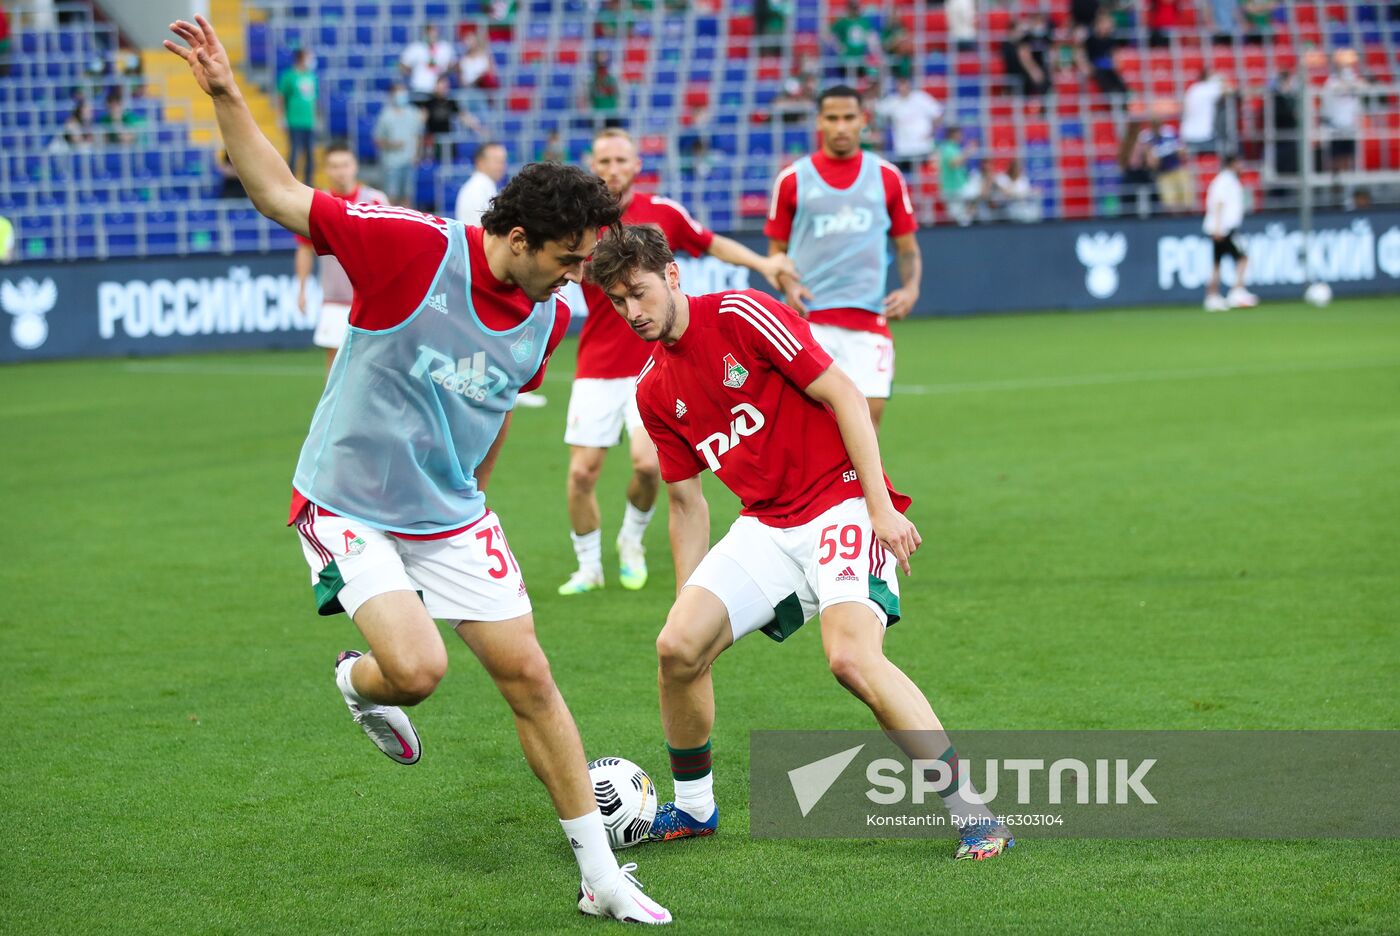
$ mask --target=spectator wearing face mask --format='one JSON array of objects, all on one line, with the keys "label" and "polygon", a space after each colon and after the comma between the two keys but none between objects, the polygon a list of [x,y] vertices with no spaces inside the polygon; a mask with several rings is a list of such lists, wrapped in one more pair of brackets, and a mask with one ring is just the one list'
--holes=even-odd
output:
[{"label": "spectator wearing face mask", "polygon": [[424,126],[423,112],[411,104],[408,90],[403,84],[396,82],[391,87],[387,104],[382,108],[374,126],[373,136],[379,152],[379,163],[382,175],[382,187],[391,204],[412,207],[414,174]]}]

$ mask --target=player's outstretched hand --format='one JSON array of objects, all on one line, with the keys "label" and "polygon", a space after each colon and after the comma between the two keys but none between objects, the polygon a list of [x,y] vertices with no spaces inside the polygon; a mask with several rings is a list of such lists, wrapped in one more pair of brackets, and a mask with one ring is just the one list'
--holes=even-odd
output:
[{"label": "player's outstretched hand", "polygon": [[884,314],[887,319],[894,320],[900,320],[905,318],[911,313],[916,301],[916,296],[905,288],[900,288],[889,293],[884,300]]},{"label": "player's outstretched hand", "polygon": [[210,23],[202,16],[196,15],[194,24],[180,19],[169,26],[170,30],[188,43],[188,48],[166,39],[163,44],[165,48],[185,60],[201,89],[212,97],[220,96],[231,92],[235,87],[232,68],[227,54]]},{"label": "player's outstretched hand", "polygon": [[872,515],[872,529],[876,537],[896,558],[900,567],[906,575],[912,574],[909,559],[922,543],[921,537],[913,523],[907,517],[892,508]]},{"label": "player's outstretched hand", "polygon": [[785,285],[781,287],[784,292],[784,302],[805,319],[808,313],[807,303],[814,299],[813,294],[799,281],[785,280]]},{"label": "player's outstretched hand", "polygon": [[765,257],[763,266],[758,270],[774,289],[784,293],[793,285],[800,285],[801,277],[795,265],[790,256],[784,253],[780,253]]}]

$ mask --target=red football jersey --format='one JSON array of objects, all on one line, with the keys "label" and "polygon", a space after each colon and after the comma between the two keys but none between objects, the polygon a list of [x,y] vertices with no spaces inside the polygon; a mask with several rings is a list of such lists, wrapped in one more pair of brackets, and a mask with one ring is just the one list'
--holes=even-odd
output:
[{"label": "red football jersey", "polygon": [[[310,240],[319,255],[335,255],[355,289],[349,324],[362,329],[384,330],[402,323],[420,306],[448,250],[448,221],[402,207],[350,203],[318,190],[313,197],[310,219]],[[468,226],[465,231],[471,266],[471,300],[478,315],[488,327],[503,331],[521,323],[536,305],[516,286],[499,281],[490,270],[484,250],[482,229]],[[537,389],[543,380],[550,356],[566,333],[571,313],[562,299],[557,302],[556,316],[541,366],[521,392]],[[305,497],[294,489],[288,523],[294,523],[306,504]],[[405,538],[450,538],[460,530],[426,536]]]},{"label": "red football jersey", "polygon": [[[804,392],[833,362],[814,338],[807,323],[784,304],[754,289],[689,298],[689,326],[674,345],[659,344],[638,379],[637,402],[646,428],[658,451],[663,480],[672,482],[688,479],[708,468],[742,501],[742,512],[774,527],[798,527],[845,500],[864,495],[832,412]],[[891,490],[894,505],[903,512],[910,499]]]},{"label": "red football jersey", "polygon": [[[583,288],[588,314],[580,333],[576,373],[577,378],[617,379],[636,377],[652,350],[632,330],[615,310],[603,290],[585,281]],[[702,256],[707,253],[715,235],[695,221],[682,205],[671,200],[639,192],[634,194],[621,219],[623,224],[634,225],[651,224],[661,229],[673,251]]]},{"label": "red football jersey", "polygon": [[[879,159],[886,199],[885,204],[891,223],[889,236],[894,239],[917,231],[917,223],[906,181],[897,167],[885,160]],[[789,242],[798,200],[796,168],[790,167],[779,174],[775,181],[764,233],[769,239],[780,242]],[[891,336],[887,320],[883,315],[872,315],[868,310],[835,308],[813,311],[808,318],[810,322]],[[824,182],[834,189],[844,190],[854,185],[867,155],[861,152],[847,159],[836,160],[819,150],[811,156],[813,165]],[[868,158],[880,158],[872,153]]]}]

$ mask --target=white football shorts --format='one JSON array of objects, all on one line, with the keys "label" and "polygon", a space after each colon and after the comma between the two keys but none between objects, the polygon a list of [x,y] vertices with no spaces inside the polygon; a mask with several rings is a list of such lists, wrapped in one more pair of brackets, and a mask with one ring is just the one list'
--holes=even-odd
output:
[{"label": "white football shorts", "polygon": [[786,529],[769,526],[752,517],[740,516],[721,540],[709,551],[686,583],[686,587],[701,587],[715,594],[726,606],[735,642],[758,629],[779,642],[832,605],[852,601],[868,606],[886,628],[901,617],[895,557],[874,537],[864,497],[845,500],[804,525]]},{"label": "white football shorts", "polygon": [[894,343],[889,337],[876,333],[813,323],[810,327],[815,338],[867,398],[887,399],[891,396],[894,371]]},{"label": "white football shorts", "polygon": [[349,323],[350,306],[342,303],[322,302],[313,338],[315,346],[323,348],[337,350],[343,345]]},{"label": "white football shorts", "polygon": [[509,547],[498,516],[490,511],[466,530],[448,539],[404,540],[345,518],[326,516],[312,503],[294,523],[309,567],[319,613],[326,616],[343,611],[353,618],[362,603],[378,595],[397,590],[419,591],[428,612],[436,619],[454,621],[502,621],[531,613],[531,605],[519,565]]},{"label": "white football shorts", "polygon": [[629,436],[642,429],[642,422],[636,400],[636,378],[605,379],[589,378],[577,378],[573,382],[567,413],[567,420],[564,440],[567,445],[600,448],[610,448],[620,443],[622,428],[626,428]]}]

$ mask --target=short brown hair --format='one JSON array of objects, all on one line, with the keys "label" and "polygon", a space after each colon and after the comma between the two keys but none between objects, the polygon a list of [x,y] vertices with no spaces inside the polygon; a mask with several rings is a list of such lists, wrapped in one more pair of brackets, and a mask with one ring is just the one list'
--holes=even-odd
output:
[{"label": "short brown hair", "polygon": [[629,284],[637,272],[652,272],[664,277],[667,268],[675,258],[661,229],[651,225],[628,225],[598,242],[584,272],[587,280],[606,291],[620,283]]},{"label": "short brown hair", "polygon": [[595,134],[593,139],[595,143],[600,139],[614,138],[623,139],[636,146],[635,140],[627,130],[619,127],[605,127],[598,130]]}]

